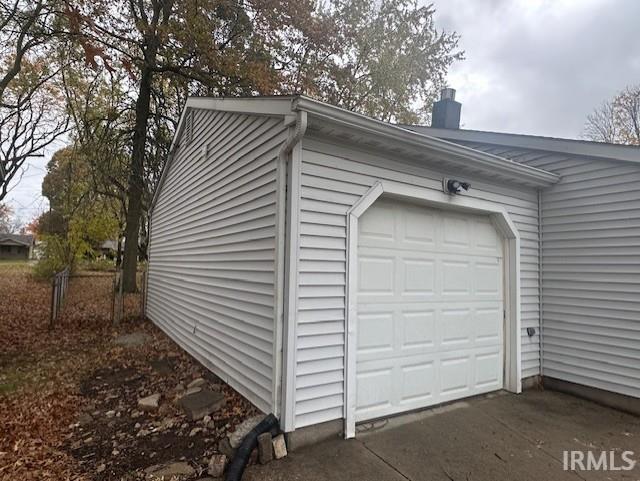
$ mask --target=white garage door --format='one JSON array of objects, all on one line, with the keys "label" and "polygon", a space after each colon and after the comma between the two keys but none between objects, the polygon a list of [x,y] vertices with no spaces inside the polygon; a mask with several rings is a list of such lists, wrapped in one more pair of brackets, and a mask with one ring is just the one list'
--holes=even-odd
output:
[{"label": "white garage door", "polygon": [[357,363],[357,398],[356,421],[362,421],[499,389],[503,387],[503,294],[502,241],[487,217],[455,213],[393,200],[380,199],[359,220],[358,274]]}]

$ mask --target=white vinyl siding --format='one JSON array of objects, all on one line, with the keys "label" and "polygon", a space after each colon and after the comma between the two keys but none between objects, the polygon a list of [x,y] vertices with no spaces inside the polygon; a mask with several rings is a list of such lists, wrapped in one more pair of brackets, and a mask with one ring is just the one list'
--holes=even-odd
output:
[{"label": "white vinyl siding", "polygon": [[503,156],[562,175],[559,183],[543,191],[542,198],[542,272],[542,341],[542,375],[640,398],[640,164],[602,160],[484,144],[467,144],[474,148]]},{"label": "white vinyl siding", "polygon": [[543,375],[640,398],[640,185],[640,166],[608,162],[583,160],[577,169],[571,159],[554,162],[553,170],[563,176],[560,184],[544,191],[542,204],[543,220]]},{"label": "white vinyl siding", "polygon": [[[299,281],[296,365],[296,385],[295,424],[297,428],[343,417],[346,230],[346,212],[379,178],[441,191],[442,179],[446,174],[428,170],[418,165],[400,162],[390,157],[382,157],[305,137],[303,144],[300,213]],[[505,206],[521,235],[522,355],[523,377],[539,374],[539,334],[529,338],[526,333],[526,327],[539,328],[538,249],[538,214],[537,191],[533,189],[503,187],[473,178],[465,178],[473,185],[467,196],[497,202]]]},{"label": "white vinyl siding", "polygon": [[152,215],[150,239],[147,312],[149,317],[187,351],[262,410],[268,412],[273,409],[275,278],[275,238],[277,155],[287,135],[281,117],[253,116],[205,110],[193,110],[190,124],[192,140],[179,147],[169,168]]}]

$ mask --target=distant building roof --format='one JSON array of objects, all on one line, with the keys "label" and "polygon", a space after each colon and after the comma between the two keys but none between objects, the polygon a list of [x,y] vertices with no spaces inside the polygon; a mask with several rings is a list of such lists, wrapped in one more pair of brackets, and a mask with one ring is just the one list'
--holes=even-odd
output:
[{"label": "distant building roof", "polygon": [[117,250],[117,241],[113,240],[105,240],[100,246],[101,249]]},{"label": "distant building roof", "polygon": [[29,246],[33,245],[34,241],[34,235],[25,235],[4,233],[0,233],[0,244],[5,245],[20,245]]}]

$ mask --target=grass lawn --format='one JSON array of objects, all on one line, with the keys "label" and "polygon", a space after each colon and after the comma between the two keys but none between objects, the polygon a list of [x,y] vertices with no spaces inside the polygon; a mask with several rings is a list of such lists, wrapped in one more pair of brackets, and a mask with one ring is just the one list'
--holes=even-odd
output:
[{"label": "grass lawn", "polygon": [[0,270],[4,268],[17,267],[26,267],[31,265],[35,263],[35,261],[31,260],[14,260],[0,259]]}]

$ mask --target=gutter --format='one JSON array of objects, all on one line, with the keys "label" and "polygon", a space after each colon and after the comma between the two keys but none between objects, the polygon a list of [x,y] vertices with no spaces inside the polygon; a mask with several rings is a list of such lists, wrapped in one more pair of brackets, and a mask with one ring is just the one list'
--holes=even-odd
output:
[{"label": "gutter", "polygon": [[[285,116],[285,121],[286,125],[290,125],[295,121],[295,127],[291,133],[290,131],[288,138],[282,146],[279,152],[279,159],[286,161],[287,157],[294,147],[302,138],[306,132],[308,124],[307,111],[304,111],[293,108],[291,109],[296,112],[295,119],[290,116]],[[294,100],[293,104],[295,104]]]},{"label": "gutter", "polygon": [[546,186],[559,182],[560,176],[541,169],[528,166],[494,155],[478,151],[474,149],[441,139],[372,119],[366,116],[332,106],[304,97],[298,97],[292,101],[292,111],[306,111],[315,117],[367,132],[381,139],[385,138],[416,147],[429,149],[447,155],[454,157],[461,163],[467,163],[471,161],[477,166],[493,173],[501,173],[507,175],[516,175],[540,186]]}]

